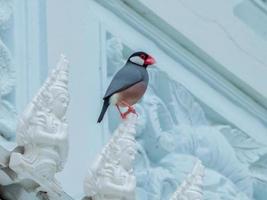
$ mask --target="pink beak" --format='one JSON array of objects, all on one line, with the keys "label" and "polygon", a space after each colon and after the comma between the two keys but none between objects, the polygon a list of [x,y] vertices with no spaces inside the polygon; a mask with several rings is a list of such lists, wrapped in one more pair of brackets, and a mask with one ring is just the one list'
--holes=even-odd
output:
[{"label": "pink beak", "polygon": [[157,62],[155,60],[153,57],[149,56],[148,56],[144,63],[146,65],[151,65]]}]

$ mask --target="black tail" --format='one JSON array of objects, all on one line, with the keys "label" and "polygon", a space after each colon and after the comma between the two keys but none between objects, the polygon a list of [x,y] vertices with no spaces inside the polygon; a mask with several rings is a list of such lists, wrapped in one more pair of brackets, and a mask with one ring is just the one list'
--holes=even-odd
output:
[{"label": "black tail", "polygon": [[100,123],[102,120],[105,114],[105,112],[106,112],[109,105],[109,99],[105,99],[103,104],[101,112],[97,121],[97,123]]}]

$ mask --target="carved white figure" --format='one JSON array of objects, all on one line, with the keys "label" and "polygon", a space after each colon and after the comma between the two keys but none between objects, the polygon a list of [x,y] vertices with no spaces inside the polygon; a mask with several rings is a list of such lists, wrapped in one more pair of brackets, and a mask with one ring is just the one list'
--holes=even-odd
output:
[{"label": "carved white figure", "polygon": [[203,199],[203,193],[202,189],[204,173],[204,168],[199,159],[195,164],[195,165],[192,171],[186,178],[182,183],[177,189],[173,195],[170,200],[199,200]]},{"label": "carved white figure", "polygon": [[114,134],[111,138],[108,143],[104,148],[101,154],[97,158],[95,162],[89,171],[89,173],[84,182],[84,190],[87,197],[90,197],[94,200],[134,200],[135,198],[136,179],[133,173],[133,162],[135,158],[136,150],[135,132],[136,116],[131,113],[126,120],[115,130]]},{"label": "carved white figure", "polygon": [[16,153],[12,153],[10,160],[10,168],[17,172],[21,178],[31,178],[37,181],[40,180],[46,180],[52,183],[56,183],[54,177],[55,173],[61,171],[67,158],[68,150],[68,141],[66,117],[66,113],[69,100],[68,85],[67,87],[68,79],[68,61],[62,56],[57,68],[53,71],[32,101],[28,106],[18,122],[17,131],[17,144],[24,147],[24,154]]}]

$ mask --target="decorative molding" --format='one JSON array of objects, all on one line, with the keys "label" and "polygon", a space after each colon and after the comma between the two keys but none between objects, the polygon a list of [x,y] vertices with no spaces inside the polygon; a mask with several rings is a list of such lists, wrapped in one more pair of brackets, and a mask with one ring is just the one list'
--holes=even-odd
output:
[{"label": "decorative molding", "polygon": [[267,15],[267,1],[265,0],[251,0],[252,4],[253,3]]},{"label": "decorative molding", "polygon": [[203,185],[204,169],[204,166],[202,165],[200,160],[197,160],[194,167],[192,171],[186,178],[182,183],[177,189],[174,193],[170,200],[202,200],[203,198],[203,193],[202,189]]},{"label": "decorative molding", "polygon": [[90,197],[94,200],[135,200],[135,195],[136,179],[133,173],[133,162],[135,157],[136,149],[136,145],[135,136],[136,132],[135,128],[137,119],[135,114],[129,114],[126,120],[124,120],[114,132],[112,136],[99,155],[89,171],[87,176],[84,181],[84,190],[87,197]]},{"label": "decorative molding", "polygon": [[52,72],[43,85],[39,90],[37,94],[29,104],[19,120],[17,128],[17,144],[24,148],[23,152],[13,152],[10,157],[9,167],[17,173],[19,182],[23,185],[23,180],[28,179],[32,180],[35,186],[30,187],[37,193],[48,196],[51,199],[61,199],[64,193],[59,183],[55,178],[55,174],[63,169],[68,153],[68,137],[67,130],[68,126],[66,120],[66,113],[69,101],[68,82],[68,62],[63,55],[61,58],[56,68]]}]

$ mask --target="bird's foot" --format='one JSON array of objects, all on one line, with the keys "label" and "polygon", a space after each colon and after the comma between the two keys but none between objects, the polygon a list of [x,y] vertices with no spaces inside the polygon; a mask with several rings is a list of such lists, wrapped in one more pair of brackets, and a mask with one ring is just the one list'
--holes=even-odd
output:
[{"label": "bird's foot", "polygon": [[137,114],[136,110],[132,107],[131,106],[129,107],[127,112],[136,114],[137,116]]},{"label": "bird's foot", "polygon": [[121,115],[122,119],[126,119],[128,114],[132,113],[136,115],[137,117],[138,115],[136,111],[133,107],[129,106],[127,111],[125,113],[121,113]]}]

